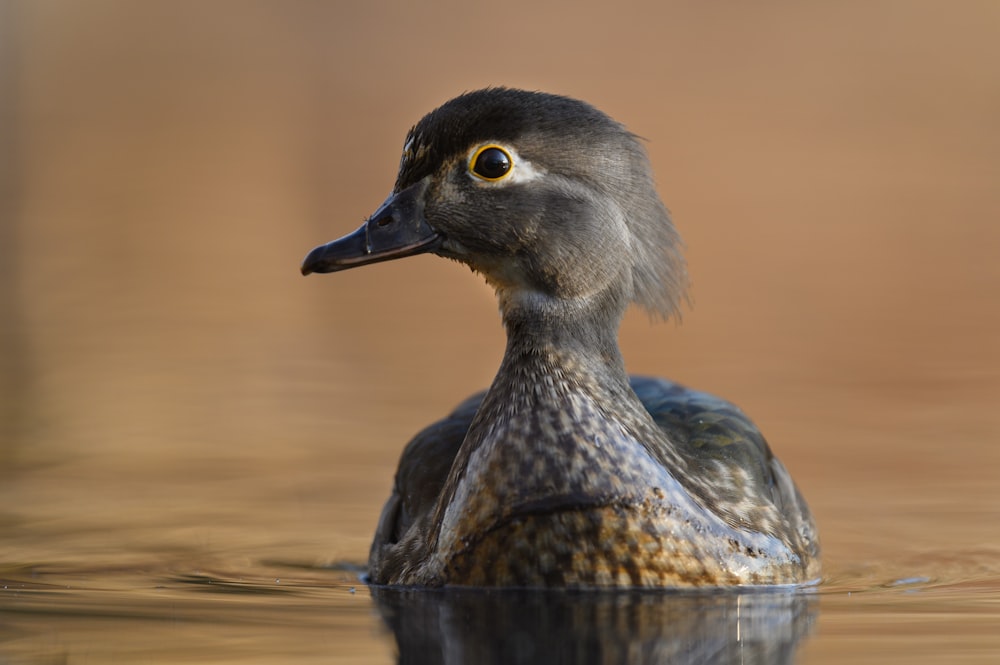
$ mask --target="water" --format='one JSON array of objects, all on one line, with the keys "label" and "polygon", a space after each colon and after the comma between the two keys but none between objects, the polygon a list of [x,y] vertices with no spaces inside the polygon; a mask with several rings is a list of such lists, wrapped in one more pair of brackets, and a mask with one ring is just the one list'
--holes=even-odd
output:
[{"label": "water", "polygon": [[[511,6],[510,17],[430,11],[401,3],[390,11],[311,4],[248,2],[200,6],[106,1],[86,7],[37,2],[0,5],[0,336],[0,663],[203,662],[569,662],[995,662],[1000,656],[1000,410],[999,226],[995,10],[991,4],[949,10],[934,3],[847,7],[715,10],[681,5],[579,10],[570,35],[554,7]],[[417,430],[490,381],[504,347],[491,292],[463,268],[425,256],[332,276],[299,277],[297,265],[308,249],[355,227],[391,186],[403,133],[425,110],[458,91],[499,81],[581,95],[645,135],[659,181],[689,248],[695,300],[682,325],[652,325],[638,312],[627,316],[621,342],[631,370],[669,377],[732,399],[753,416],[810,501],[823,538],[823,581],[809,589],[710,593],[410,593],[368,589],[358,577],[402,444]],[[476,59],[484,24],[519,45],[502,59]]]},{"label": "water", "polygon": [[830,662],[848,657],[863,662],[992,662],[997,652],[997,576],[947,583],[918,578],[852,587],[828,583],[816,589],[685,593],[659,592],[405,591],[364,587],[349,570],[261,562],[244,569],[201,568],[182,573],[168,568],[6,569],[1,606],[0,653],[11,663],[86,662],[379,662],[423,663],[636,662],[722,663]]}]

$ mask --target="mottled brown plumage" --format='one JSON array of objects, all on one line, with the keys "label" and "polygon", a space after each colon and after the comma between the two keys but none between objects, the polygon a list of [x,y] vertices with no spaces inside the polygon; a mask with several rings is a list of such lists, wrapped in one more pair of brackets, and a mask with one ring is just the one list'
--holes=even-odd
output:
[{"label": "mottled brown plumage", "polygon": [[393,493],[381,515],[369,561],[371,581],[384,584],[561,587],[671,587],[801,583],[818,575],[818,542],[810,513],[787,473],[753,424],[730,403],[662,380],[627,377],[616,339],[625,307],[634,302],[665,318],[675,312],[684,296],[686,274],[676,232],[654,188],[646,155],[633,134],[589,105],[564,97],[499,88],[464,94],[427,115],[408,135],[395,188],[383,206],[355,233],[312,251],[303,265],[303,272],[329,272],[428,251],[466,263],[495,287],[508,339],[504,360],[491,387],[421,433],[403,451]]}]

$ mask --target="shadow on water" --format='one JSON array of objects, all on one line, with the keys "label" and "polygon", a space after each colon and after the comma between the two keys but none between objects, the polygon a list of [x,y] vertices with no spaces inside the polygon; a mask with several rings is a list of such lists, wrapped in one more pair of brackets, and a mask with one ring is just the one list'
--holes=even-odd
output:
[{"label": "shadow on water", "polygon": [[581,592],[468,590],[409,590],[397,588],[369,587],[382,617],[396,638],[399,664],[476,663],[611,663],[632,662],[711,663],[792,663],[799,643],[808,636],[816,619],[817,601],[814,593],[798,591],[690,592]]}]

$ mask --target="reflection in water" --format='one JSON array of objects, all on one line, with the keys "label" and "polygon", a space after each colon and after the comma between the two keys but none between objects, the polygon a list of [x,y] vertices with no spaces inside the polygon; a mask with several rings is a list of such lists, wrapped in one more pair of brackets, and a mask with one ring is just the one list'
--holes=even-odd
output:
[{"label": "reflection in water", "polygon": [[608,663],[641,662],[702,663],[791,663],[799,642],[809,633],[816,616],[816,598],[810,593],[783,591],[639,592],[571,592],[515,590],[413,590],[371,586],[371,592],[384,619],[396,637],[400,664],[471,663]]}]

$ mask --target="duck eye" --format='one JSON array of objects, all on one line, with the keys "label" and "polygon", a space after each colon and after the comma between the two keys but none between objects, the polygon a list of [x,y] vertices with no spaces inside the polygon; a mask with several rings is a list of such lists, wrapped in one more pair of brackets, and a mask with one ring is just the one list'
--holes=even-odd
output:
[{"label": "duck eye", "polygon": [[508,152],[499,146],[493,145],[486,145],[478,149],[473,155],[470,161],[470,168],[473,174],[482,179],[490,181],[500,180],[510,173],[513,166],[513,162]]}]

